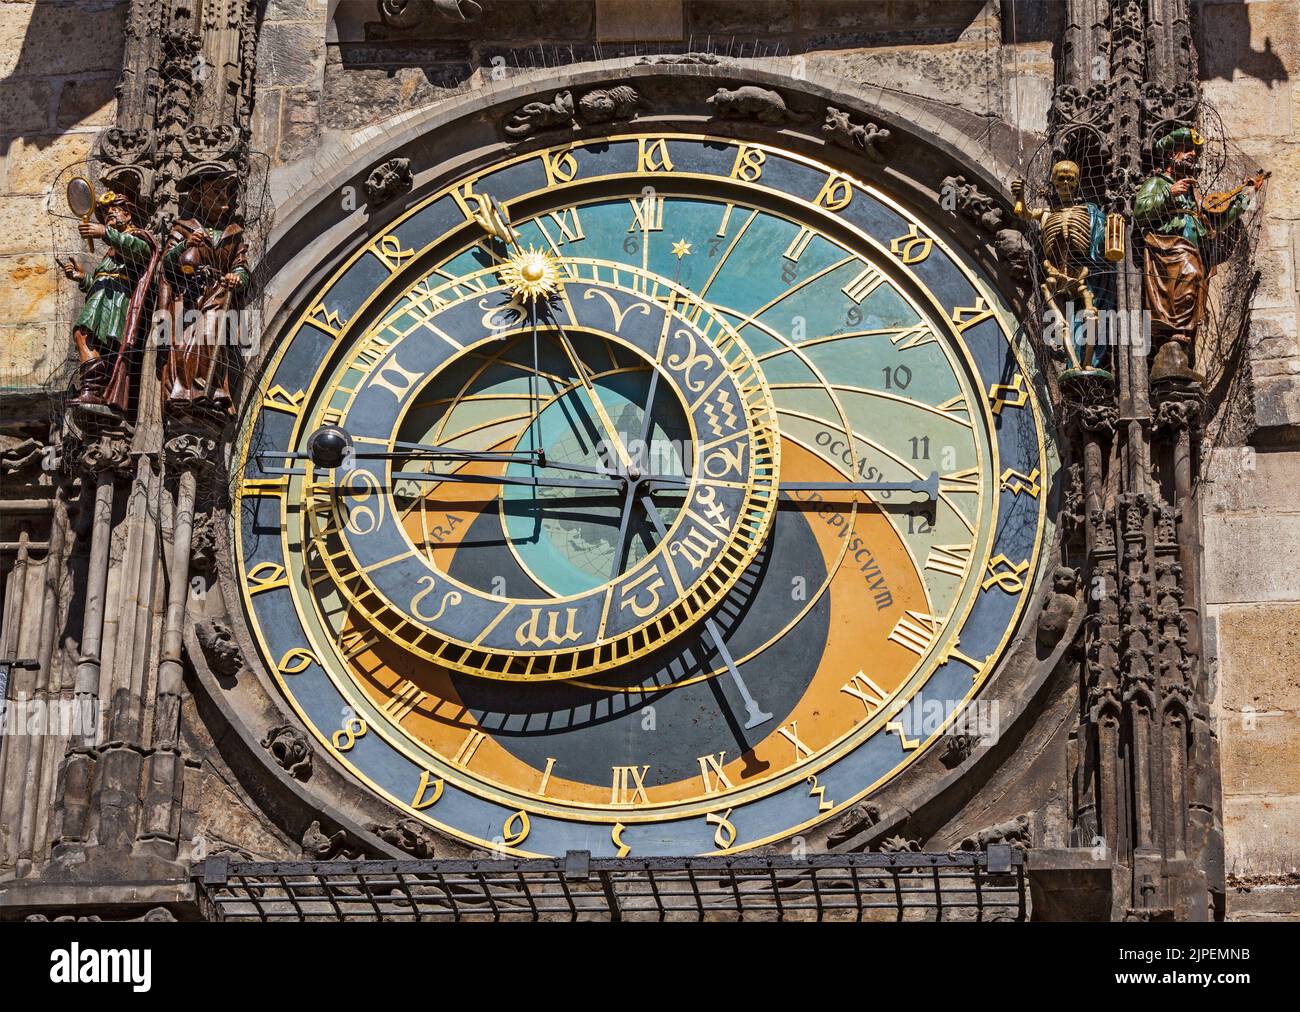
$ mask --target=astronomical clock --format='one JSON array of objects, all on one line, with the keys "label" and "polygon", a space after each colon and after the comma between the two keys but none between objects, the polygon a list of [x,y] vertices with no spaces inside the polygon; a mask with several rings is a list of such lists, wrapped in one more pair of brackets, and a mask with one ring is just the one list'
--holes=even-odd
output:
[{"label": "astronomical clock", "polygon": [[931,212],[860,178],[779,146],[705,134],[633,132],[516,152],[421,196],[314,288],[267,362],[237,437],[232,541],[246,622],[286,702],[346,774],[401,812],[469,845],[524,855],[658,856],[743,851],[807,832],[906,773],[990,676],[1015,634],[1041,571],[1055,463],[1032,363],[994,286],[949,242]]}]

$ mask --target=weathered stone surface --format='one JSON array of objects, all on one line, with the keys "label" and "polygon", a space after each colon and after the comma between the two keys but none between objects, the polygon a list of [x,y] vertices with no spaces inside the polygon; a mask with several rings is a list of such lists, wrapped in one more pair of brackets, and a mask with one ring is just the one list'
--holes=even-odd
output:
[{"label": "weathered stone surface", "polygon": [[319,80],[324,63],[325,41],[320,26],[309,22],[270,23],[263,28],[260,38],[256,74],[258,87],[309,85]]},{"label": "weathered stone surface", "polygon": [[1243,797],[1224,797],[1225,858],[1227,871],[1231,874],[1244,875],[1293,871],[1300,867],[1300,797],[1269,797],[1252,795]]},{"label": "weathered stone surface", "polygon": [[28,254],[37,251],[47,250],[49,246],[49,219],[44,207],[44,199],[34,196],[17,195],[4,198],[7,228],[0,234],[0,255]]},{"label": "weathered stone surface", "polygon": [[1277,920],[1300,920],[1300,885],[1273,884],[1230,885],[1227,895],[1227,919],[1231,921]]},{"label": "weathered stone surface", "polygon": [[1298,62],[1295,5],[1291,0],[1255,0],[1247,5],[1230,0],[1207,0],[1198,5],[1197,16],[1202,37],[1208,39],[1233,40],[1234,44],[1220,46],[1204,45],[1199,55],[1201,76],[1210,80],[1233,80],[1237,72],[1263,81],[1274,82],[1289,78],[1287,67],[1294,68]]},{"label": "weathered stone surface", "polygon": [[121,62],[127,4],[85,0],[75,3],[0,4],[0,39],[22,40],[22,46],[0,45],[0,77],[47,76],[75,74],[98,70],[117,71]]},{"label": "weathered stone surface", "polygon": [[0,285],[0,320],[30,322],[52,319],[55,314],[59,279],[62,275],[48,252],[0,257],[3,281]]},{"label": "weathered stone surface", "polygon": [[1264,429],[1295,430],[1300,429],[1300,376],[1292,375],[1257,376],[1255,384],[1255,411],[1257,428]]},{"label": "weathered stone surface", "polygon": [[0,372],[6,387],[42,387],[54,372],[61,368],[68,356],[69,340],[60,328],[51,323],[0,323]]},{"label": "weathered stone surface", "polygon": [[46,194],[63,169],[77,163],[87,162],[91,154],[95,137],[91,132],[54,134],[20,137],[11,144],[4,165],[4,191],[17,194]]},{"label": "weathered stone surface", "polygon": [[[453,63],[406,67],[397,69],[371,68],[345,71],[331,63],[327,68],[321,110],[322,124],[328,128],[349,129],[369,125],[398,113],[426,105],[453,90],[473,72],[470,65]],[[281,158],[290,159],[284,148],[288,138],[282,138]],[[290,112],[290,102],[286,102],[286,113]]]},{"label": "weathered stone surface", "polygon": [[1205,466],[1205,479],[1199,487],[1202,509],[1207,516],[1225,512],[1300,512],[1300,502],[1296,494],[1296,486],[1300,479],[1300,452],[1257,450],[1253,447],[1224,447],[1214,450]]},{"label": "weathered stone surface", "polygon": [[688,32],[696,35],[714,33],[741,33],[752,37],[757,34],[789,31],[793,27],[795,4],[790,0],[750,0],[740,3],[721,0],[698,0],[689,5],[687,12]]},{"label": "weathered stone surface", "polygon": [[603,0],[596,8],[596,37],[598,42],[643,41],[680,41],[683,37],[683,5],[677,0]]},{"label": "weathered stone surface", "polygon": [[810,68],[843,76],[860,84],[889,87],[981,114],[1001,111],[1001,85],[995,75],[991,78],[985,45],[951,45],[937,50],[926,47],[908,47],[833,54],[811,53],[807,57]]},{"label": "weathered stone surface", "polygon": [[320,135],[319,112],[321,104],[319,92],[307,89],[289,89],[282,95],[278,153],[279,158],[286,161],[302,157],[317,144]]},{"label": "weathered stone surface", "polygon": [[1252,795],[1300,796],[1300,715],[1293,711],[1266,710],[1226,716],[1219,724],[1222,762],[1222,782],[1224,793],[1237,799]]},{"label": "weathered stone surface", "polygon": [[[1300,559],[1300,514],[1252,516],[1226,514],[1206,517],[1203,525],[1205,545],[1204,568],[1204,599],[1208,604],[1300,600],[1300,565],[1278,565],[1278,559]],[[1300,398],[1300,383],[1294,393]]]},{"label": "weathered stone surface", "polygon": [[117,78],[113,75],[77,77],[63,82],[58,93],[56,121],[60,128],[102,126],[112,123],[116,108],[115,87]]},{"label": "weathered stone surface", "polygon": [[9,133],[24,131],[43,131],[50,127],[52,90],[49,82],[42,80],[0,80],[0,108],[4,108],[3,130]]}]

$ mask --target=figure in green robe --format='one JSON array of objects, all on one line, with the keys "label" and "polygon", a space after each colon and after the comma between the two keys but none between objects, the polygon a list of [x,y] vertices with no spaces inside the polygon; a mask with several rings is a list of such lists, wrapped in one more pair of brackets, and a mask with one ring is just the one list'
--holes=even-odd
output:
[{"label": "figure in green robe", "polygon": [[1151,374],[1153,380],[1168,378],[1201,379],[1190,367],[1190,356],[1205,308],[1209,278],[1217,264],[1210,241],[1245,212],[1263,177],[1244,182],[1235,195],[1211,194],[1203,199],[1196,186],[1200,153],[1205,140],[1193,128],[1179,127],[1159,139],[1154,149],[1162,168],[1142,183],[1134,202],[1134,224],[1144,232],[1144,306],[1150,315],[1153,341],[1159,346]]},{"label": "figure in green robe", "polygon": [[86,298],[72,330],[79,359],[78,392],[72,403],[85,412],[115,416],[125,413],[129,400],[129,363],[123,359],[122,351],[131,347],[139,327],[156,262],[156,244],[151,234],[135,225],[132,205],[124,195],[110,191],[101,194],[95,206],[95,221],[82,221],[77,228],[83,238],[102,241],[108,247],[99,264],[89,274],[70,257],[59,264],[68,278],[76,281]]}]

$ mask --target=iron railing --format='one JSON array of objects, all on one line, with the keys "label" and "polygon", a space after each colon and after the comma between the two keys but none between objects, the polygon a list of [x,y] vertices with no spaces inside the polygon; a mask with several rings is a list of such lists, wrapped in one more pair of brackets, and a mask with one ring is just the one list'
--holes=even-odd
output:
[{"label": "iron railing", "polygon": [[247,862],[214,856],[196,868],[196,883],[205,914],[212,920],[241,921],[645,921],[916,920],[1023,921],[1028,913],[1024,854],[1003,845],[984,852],[821,855],[799,858],[790,855],[678,858],[594,859],[585,851],[571,851],[565,858],[401,861]]}]

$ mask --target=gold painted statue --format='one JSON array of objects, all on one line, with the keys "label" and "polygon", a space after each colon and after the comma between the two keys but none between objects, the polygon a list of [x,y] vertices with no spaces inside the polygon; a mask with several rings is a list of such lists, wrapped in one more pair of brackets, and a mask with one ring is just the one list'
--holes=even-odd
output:
[{"label": "gold painted statue", "polygon": [[1024,179],[1012,180],[1011,191],[1015,201],[1013,212],[1018,218],[1039,223],[1044,254],[1043,268],[1046,278],[1041,287],[1044,300],[1058,315],[1058,319],[1073,320],[1072,338],[1064,343],[1075,370],[1097,370],[1102,357],[1095,343],[1098,311],[1115,308],[1114,273],[1108,258],[1122,258],[1122,232],[1112,224],[1109,231],[1119,238],[1108,242],[1107,216],[1098,205],[1079,199],[1081,168],[1073,161],[1063,160],[1053,164],[1049,178],[1058,200],[1055,207],[1030,207],[1026,205]]}]

